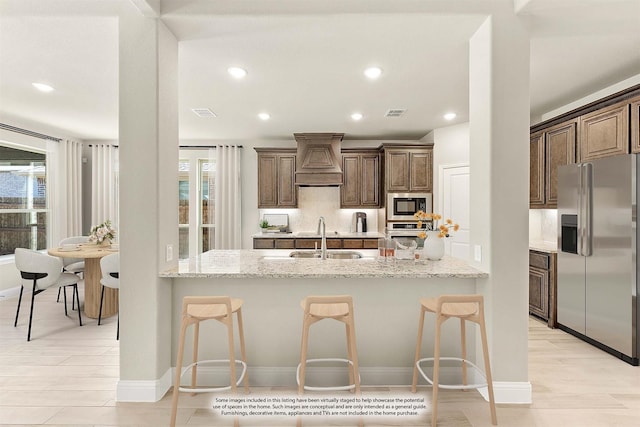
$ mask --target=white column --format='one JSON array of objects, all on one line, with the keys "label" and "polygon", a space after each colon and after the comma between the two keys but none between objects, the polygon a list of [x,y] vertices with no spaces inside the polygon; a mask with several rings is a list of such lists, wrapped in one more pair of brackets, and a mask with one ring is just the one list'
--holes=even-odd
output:
[{"label": "white column", "polygon": [[[158,272],[177,264],[178,226],[178,186],[177,181],[178,163],[178,77],[177,40],[157,18],[144,18],[133,5],[124,6],[119,21],[120,50],[119,63],[120,216],[121,270],[120,305],[120,377],[117,396],[118,401],[158,401],[171,385],[171,286],[169,280],[158,278]],[[167,244],[175,250],[172,262],[165,259]]]},{"label": "white column", "polygon": [[489,279],[478,281],[478,292],[485,296],[486,311],[492,369],[497,401],[514,403],[530,400],[531,394],[528,378],[528,209],[529,154],[528,147],[529,123],[529,41],[526,32],[512,12],[490,16],[481,26],[470,40],[470,142],[471,190],[471,251],[473,260],[477,246],[481,252],[481,261],[477,262],[479,267],[490,273]]}]

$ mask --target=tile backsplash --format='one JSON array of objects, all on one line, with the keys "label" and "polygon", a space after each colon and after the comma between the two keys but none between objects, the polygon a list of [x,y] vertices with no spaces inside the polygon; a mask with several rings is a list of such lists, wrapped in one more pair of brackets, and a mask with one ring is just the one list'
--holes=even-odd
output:
[{"label": "tile backsplash", "polygon": [[298,192],[298,209],[260,209],[260,217],[265,213],[285,213],[289,215],[289,228],[291,232],[313,231],[317,229],[318,221],[320,216],[325,217],[326,231],[351,232],[352,218],[354,212],[365,212],[367,216],[367,225],[368,231],[378,231],[378,209],[340,209],[340,187],[299,187]]},{"label": "tile backsplash", "polygon": [[557,210],[553,209],[531,209],[529,212],[529,241],[541,241],[553,243],[557,243],[558,229]]}]

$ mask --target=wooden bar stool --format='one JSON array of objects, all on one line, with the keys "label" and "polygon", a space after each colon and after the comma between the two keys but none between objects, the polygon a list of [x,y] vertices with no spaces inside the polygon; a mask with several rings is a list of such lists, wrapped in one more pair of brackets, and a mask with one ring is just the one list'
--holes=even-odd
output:
[{"label": "wooden bar stool", "polygon": [[[497,419],[488,351],[486,329],[484,317],[483,297],[479,295],[444,295],[437,298],[420,298],[421,312],[415,356],[415,361],[413,373],[412,392],[416,392],[418,377],[418,371],[433,387],[432,408],[432,427],[437,425],[437,405],[438,389],[475,389],[487,386],[488,390],[492,424],[497,426]],[[467,384],[467,364],[481,371],[476,365],[466,359],[465,320],[477,323],[480,328],[484,362],[486,383],[476,384]],[[448,318],[460,318],[461,330],[461,340],[462,358],[450,357],[440,357],[441,326]],[[420,353],[425,314],[426,310],[436,314],[434,358],[420,358]],[[462,362],[462,385],[439,385],[439,360],[454,360]],[[419,364],[425,361],[434,361],[433,382],[425,373]]]},{"label": "wooden bar stool", "polygon": [[[249,393],[245,346],[241,310],[243,302],[241,299],[224,296],[188,296],[183,298],[182,313],[182,319],[176,365],[175,381],[173,391],[171,421],[170,426],[175,427],[179,392],[189,392],[193,393],[214,392],[231,390],[235,393],[239,384],[244,380],[245,393]],[[216,320],[226,325],[228,332],[228,342],[229,360],[206,360],[198,361],[199,323],[206,320]],[[229,363],[230,371],[230,386],[200,388],[196,388],[197,365]],[[182,367],[185,337],[188,326],[194,325],[193,363],[185,368],[185,374],[190,368],[192,372],[191,387],[181,387]],[[235,360],[235,351],[232,313],[236,313],[242,360]],[[242,371],[240,376],[236,381],[236,364],[242,365]]]},{"label": "wooden bar stool", "polygon": [[[317,391],[342,390],[354,390],[358,395],[360,391],[360,379],[355,334],[352,297],[348,295],[340,295],[336,296],[307,296],[301,303],[304,312],[300,363],[297,368],[298,394],[303,394],[304,390]],[[346,336],[348,359],[337,358],[307,359],[309,329],[311,325],[323,319],[334,319],[344,323],[346,327]],[[321,361],[337,361],[349,363],[349,386],[319,387],[305,386],[306,364]]]}]

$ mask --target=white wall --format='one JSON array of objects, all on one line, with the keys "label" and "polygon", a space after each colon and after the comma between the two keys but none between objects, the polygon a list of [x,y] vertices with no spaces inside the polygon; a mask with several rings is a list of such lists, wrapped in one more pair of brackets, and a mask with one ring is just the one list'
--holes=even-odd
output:
[{"label": "white wall", "polygon": [[470,159],[470,148],[469,123],[464,123],[436,129],[433,132],[434,151],[433,154],[433,194],[434,212],[438,212],[442,213],[442,207],[439,206],[440,200],[439,188],[440,184],[440,167],[447,165],[469,165]]}]

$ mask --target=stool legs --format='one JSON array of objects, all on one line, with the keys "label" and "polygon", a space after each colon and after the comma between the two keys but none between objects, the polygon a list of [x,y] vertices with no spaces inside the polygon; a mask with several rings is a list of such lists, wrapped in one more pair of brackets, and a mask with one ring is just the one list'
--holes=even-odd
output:
[{"label": "stool legs", "polygon": [[431,423],[432,427],[435,427],[437,424],[437,400],[438,396],[439,384],[439,368],[440,350],[441,328],[442,321],[440,317],[436,320],[435,333],[434,358],[433,379],[432,402],[432,418]]},{"label": "stool legs", "polygon": [[348,356],[352,363],[351,369],[353,378],[351,384],[355,384],[355,388],[354,390],[357,395],[360,395],[360,384],[359,367],[356,343],[355,332],[355,324],[353,314],[351,312],[347,321],[347,338]]},{"label": "stool legs", "polygon": [[420,353],[422,342],[423,331],[424,327],[425,311],[424,307],[421,307],[421,311],[418,332],[417,342],[414,363],[413,372],[412,391],[414,394],[417,390],[418,373],[419,375],[417,364],[420,357]]},{"label": "stool legs", "polygon": [[[192,369],[191,387],[194,388],[196,387],[197,377],[197,363],[198,359],[199,337],[199,328],[200,322],[195,322],[194,327],[193,353],[192,362],[195,364]],[[197,393],[191,393],[192,397]]]},{"label": "stool legs", "polygon": [[[247,358],[246,357],[246,351],[244,337],[243,324],[242,317],[241,308],[239,308],[236,313],[238,325],[239,337],[241,354],[242,360],[246,362]],[[248,371],[246,371],[244,379],[244,387],[245,393],[249,393]]]},{"label": "stool legs", "polygon": [[[467,360],[466,343],[466,325],[464,319],[460,319],[461,335],[461,351],[463,360]],[[462,365],[462,385],[468,385],[467,378],[467,364],[463,362]]]},{"label": "stool legs", "polygon": [[230,382],[232,393],[235,393],[237,389],[236,382],[235,352],[234,344],[233,327],[233,318],[231,314],[227,319],[228,339],[229,352],[230,374]]},{"label": "stool legs", "polygon": [[308,344],[308,338],[309,328],[311,325],[310,317],[305,314],[303,322],[303,326],[302,335],[300,369],[298,390],[298,394],[301,395],[304,393],[304,389],[306,369],[307,352]]}]

